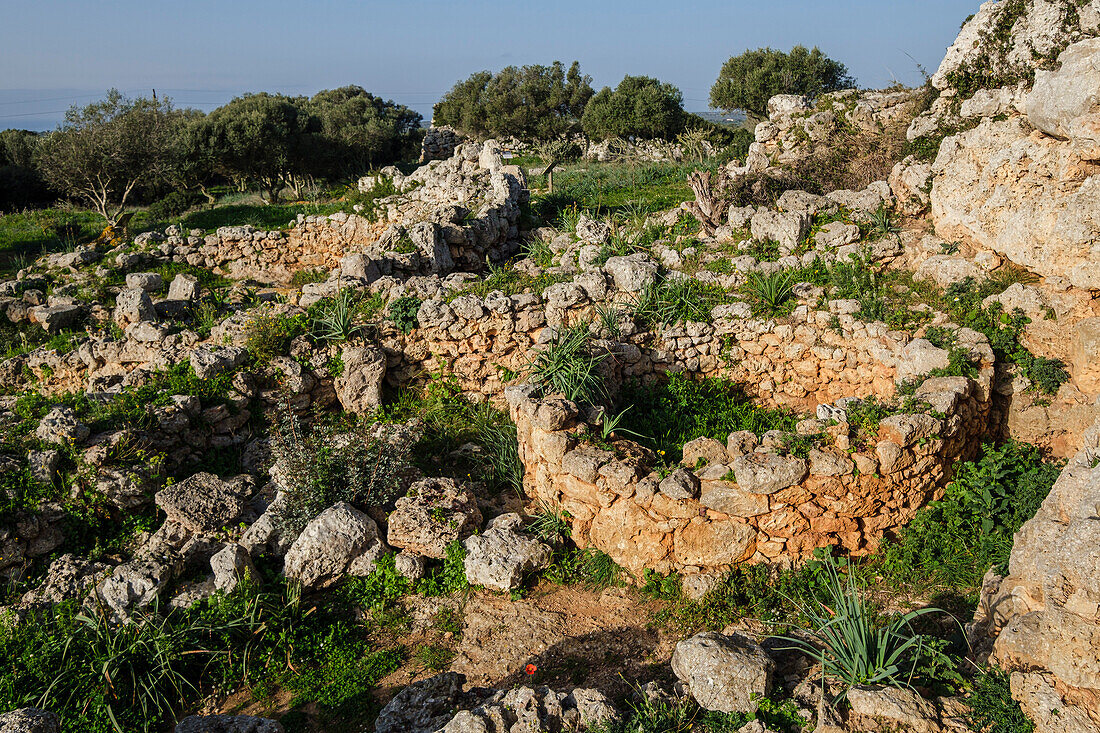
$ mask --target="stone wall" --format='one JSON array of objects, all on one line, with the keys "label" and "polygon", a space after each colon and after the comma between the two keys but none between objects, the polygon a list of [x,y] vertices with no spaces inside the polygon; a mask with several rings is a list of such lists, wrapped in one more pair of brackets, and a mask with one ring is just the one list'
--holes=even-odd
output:
[{"label": "stone wall", "polygon": [[594,546],[637,575],[647,568],[662,573],[677,571],[688,575],[717,572],[740,562],[770,562],[808,558],[816,547],[839,545],[854,555],[873,550],[886,531],[904,526],[925,503],[940,497],[953,463],[970,455],[984,429],[988,405],[988,374],[981,383],[962,377],[929,378],[915,393],[932,407],[928,413],[900,414],[883,419],[873,447],[860,448],[849,442],[849,427],[842,407],[826,411],[840,418],[838,425],[812,424],[827,431],[832,444],[809,451],[807,458],[783,454],[780,436],[733,433],[725,443],[706,438],[685,445],[683,467],[662,478],[652,455],[629,440],[615,441],[615,453],[582,441],[585,425],[581,410],[560,397],[539,398],[534,387],[523,385],[506,389],[510,413],[517,426],[527,494],[569,513],[573,539],[581,546]]},{"label": "stone wall", "polygon": [[[715,307],[712,322],[655,327],[653,331],[638,331],[625,317],[621,323],[622,333],[616,340],[598,340],[595,344],[611,353],[603,366],[612,385],[630,378],[654,379],[671,370],[703,377],[720,376],[744,383],[749,394],[762,402],[804,410],[848,396],[892,397],[895,383],[947,365],[947,352],[903,332],[889,331],[884,324],[858,321],[850,314],[859,308],[857,301],[829,300],[827,310],[812,310],[809,297],[783,322],[752,317],[744,302]],[[612,293],[603,273],[596,271],[548,288],[542,296],[527,293],[509,296],[494,292],[483,298],[471,295],[425,300],[418,311],[419,328],[407,335],[389,330],[382,344],[388,355],[388,379],[396,385],[406,383],[416,374],[438,371],[441,367],[455,375],[463,389],[489,396],[500,395],[506,375],[522,371],[531,361],[538,345],[549,340],[558,325],[596,320],[595,304],[624,295]],[[993,354],[982,335],[962,328],[958,341],[985,364],[992,364]]]}]

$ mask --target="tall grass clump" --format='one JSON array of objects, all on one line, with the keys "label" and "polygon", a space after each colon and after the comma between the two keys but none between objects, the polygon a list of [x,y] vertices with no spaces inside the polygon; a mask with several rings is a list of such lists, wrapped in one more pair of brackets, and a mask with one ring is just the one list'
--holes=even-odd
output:
[{"label": "tall grass clump", "polygon": [[743,290],[758,310],[768,315],[779,315],[786,311],[793,298],[794,278],[789,272],[778,271],[768,274],[752,272]]},{"label": "tall grass clump", "polygon": [[588,323],[582,323],[571,327],[561,329],[553,340],[540,350],[529,365],[528,369],[533,381],[547,393],[560,393],[570,401],[597,404],[607,399],[607,390],[598,367],[608,354],[593,354]]},{"label": "tall grass clump", "polygon": [[716,305],[731,302],[732,298],[719,286],[703,283],[694,279],[666,279],[646,286],[638,296],[634,308],[634,317],[642,323],[649,326],[668,326],[680,321],[710,322],[711,318],[711,311]]},{"label": "tall grass clump", "polygon": [[342,289],[334,298],[323,301],[319,305],[318,312],[314,319],[312,332],[315,339],[330,341],[345,341],[353,337],[359,329],[355,322],[356,310],[354,293],[349,289]]}]

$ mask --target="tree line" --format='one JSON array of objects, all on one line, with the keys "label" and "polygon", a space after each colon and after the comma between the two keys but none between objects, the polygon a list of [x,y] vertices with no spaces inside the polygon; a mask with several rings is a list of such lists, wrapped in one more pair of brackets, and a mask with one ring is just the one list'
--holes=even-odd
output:
[{"label": "tree line", "polygon": [[243,95],[210,112],[175,108],[170,101],[143,97],[129,99],[112,89],[102,101],[70,109],[58,129],[43,135],[17,130],[0,132],[0,211],[48,201],[61,195],[82,201],[112,224],[133,204],[162,202],[171,216],[204,199],[214,203],[210,188],[220,182],[258,188],[268,202],[276,203],[287,186],[299,191],[309,179],[343,180],[408,157],[419,145],[422,116],[405,106],[376,97],[357,85],[322,91],[309,98],[263,93]]},{"label": "tree line", "polygon": [[[421,135],[421,115],[404,106],[378,97],[355,85],[302,97],[263,93],[243,95],[209,113],[173,107],[171,101],[140,97],[130,100],[113,89],[103,100],[81,107],[73,106],[57,130],[43,135],[19,130],[0,131],[0,212],[50,202],[62,196],[81,201],[113,224],[131,205],[154,204],[159,215],[174,216],[203,201],[214,204],[213,186],[226,183],[259,190],[267,202],[276,203],[288,187],[299,193],[306,181],[345,180],[415,155]],[[449,125],[472,137],[515,137],[533,143],[561,142],[581,134],[596,142],[612,138],[673,140],[686,131],[703,131],[720,139],[733,133],[684,110],[682,93],[674,86],[649,76],[627,76],[615,87],[596,91],[575,60],[567,69],[564,64],[509,66],[495,74],[482,70],[457,83],[433,108],[433,125]],[[725,62],[710,93],[711,107],[743,111],[756,118],[765,117],[768,98],[781,93],[815,96],[854,84],[845,66],[814,49],[797,46],[788,53],[768,48],[748,51]]]}]

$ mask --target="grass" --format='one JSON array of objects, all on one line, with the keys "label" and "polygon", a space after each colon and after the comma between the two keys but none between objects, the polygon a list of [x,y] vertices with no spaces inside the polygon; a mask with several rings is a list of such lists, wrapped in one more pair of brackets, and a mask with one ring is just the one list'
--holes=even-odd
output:
[{"label": "grass", "polygon": [[658,451],[667,460],[675,464],[679,461],[684,444],[696,438],[709,437],[724,442],[730,433],[741,430],[749,430],[758,434],[771,430],[794,431],[796,417],[787,411],[756,407],[740,386],[727,380],[712,378],[697,380],[675,373],[667,381],[650,385],[635,381],[624,383],[619,399],[619,403],[632,406],[623,416],[621,428],[646,437],[640,441]]},{"label": "grass", "polygon": [[718,305],[733,302],[735,299],[721,287],[700,282],[694,279],[664,279],[658,282],[647,285],[638,296],[634,306],[634,317],[647,326],[667,326],[680,322],[692,321],[699,322],[711,322],[711,309]]},{"label": "grass", "polygon": [[587,322],[559,330],[554,339],[536,354],[528,367],[532,380],[548,394],[560,394],[570,401],[587,403],[593,405],[600,404],[607,396],[607,390],[598,368],[600,363],[606,358],[607,354],[593,354],[591,350],[591,338]]},{"label": "grass", "polygon": [[[701,166],[694,163],[579,163],[560,167],[554,174],[554,193],[538,195],[533,201],[535,212],[543,221],[556,222],[560,220],[564,211],[572,207],[591,215],[622,215],[637,211],[639,207],[649,212],[669,209],[693,197],[687,179],[691,172]],[[534,187],[541,185],[540,177],[533,176],[530,184]]]}]

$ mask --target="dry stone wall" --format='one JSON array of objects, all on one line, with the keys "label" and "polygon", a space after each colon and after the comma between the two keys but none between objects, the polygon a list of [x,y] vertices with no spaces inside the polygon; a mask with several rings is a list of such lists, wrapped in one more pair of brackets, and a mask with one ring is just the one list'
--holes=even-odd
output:
[{"label": "dry stone wall", "polygon": [[842,421],[827,428],[833,445],[810,450],[806,458],[784,454],[767,435],[760,445],[751,433],[733,433],[725,443],[703,438],[684,446],[685,466],[663,477],[647,452],[629,441],[617,441],[615,453],[583,441],[586,427],[582,412],[574,404],[555,396],[540,398],[534,386],[511,386],[505,391],[510,413],[516,423],[528,494],[568,512],[577,544],[599,548],[633,573],[678,571],[687,575],[717,572],[737,563],[804,559],[817,547],[839,545],[854,555],[873,550],[886,531],[904,526],[924,504],[939,497],[954,462],[969,456],[983,431],[988,405],[988,373],[984,384],[962,377],[929,378],[915,393],[931,407],[927,412],[895,415],[882,420],[875,445],[849,452],[847,416],[840,407],[830,411]]}]

